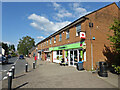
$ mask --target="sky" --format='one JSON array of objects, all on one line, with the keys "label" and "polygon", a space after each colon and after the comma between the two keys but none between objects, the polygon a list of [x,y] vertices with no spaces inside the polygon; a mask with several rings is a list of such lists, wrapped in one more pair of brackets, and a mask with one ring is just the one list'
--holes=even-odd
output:
[{"label": "sky", "polygon": [[16,48],[19,41],[22,37],[29,36],[35,39],[36,44],[56,31],[67,25],[76,20],[82,16],[96,10],[105,6],[112,3],[113,2],[2,2],[2,41],[9,44],[14,44]]}]

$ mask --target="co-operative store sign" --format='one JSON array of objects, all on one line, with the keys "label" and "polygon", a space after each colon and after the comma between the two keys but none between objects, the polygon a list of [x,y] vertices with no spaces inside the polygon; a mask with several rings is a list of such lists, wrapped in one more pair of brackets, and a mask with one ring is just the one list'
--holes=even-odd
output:
[{"label": "co-operative store sign", "polygon": [[[79,43],[75,43],[66,45],[56,47],[52,47],[48,49],[50,50],[48,51],[57,50],[70,49],[78,48],[82,48],[82,46],[80,46],[80,41]],[[83,43],[83,42],[82,41],[82,43]]]}]

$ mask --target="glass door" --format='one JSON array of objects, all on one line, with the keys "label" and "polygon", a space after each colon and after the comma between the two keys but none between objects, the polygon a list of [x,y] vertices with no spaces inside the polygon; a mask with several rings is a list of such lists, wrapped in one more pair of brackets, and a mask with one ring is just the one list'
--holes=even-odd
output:
[{"label": "glass door", "polygon": [[70,64],[72,67],[73,63],[73,50],[70,50]]},{"label": "glass door", "polygon": [[78,62],[78,51],[76,50],[74,50],[74,65],[76,66]]},{"label": "glass door", "polygon": [[68,52],[68,56],[69,66],[76,66],[80,59],[78,58],[80,57],[79,50],[77,49],[73,49],[75,50],[69,50]]}]

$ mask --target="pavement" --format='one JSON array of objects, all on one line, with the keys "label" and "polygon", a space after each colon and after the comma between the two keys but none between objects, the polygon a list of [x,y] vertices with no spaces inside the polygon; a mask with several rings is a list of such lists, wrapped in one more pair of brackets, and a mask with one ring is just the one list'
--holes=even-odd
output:
[{"label": "pavement", "polygon": [[118,77],[117,75],[113,75],[108,73],[109,76],[107,78],[105,77],[100,77],[95,73],[94,75],[92,72],[84,71],[86,70],[80,71],[78,71],[75,67],[67,66],[60,66],[59,64],[51,63],[47,61],[42,61],[38,60],[37,62],[36,69],[32,69],[33,64],[34,60],[33,58],[26,58],[27,63],[28,61],[29,67],[29,72],[21,74],[21,75],[15,77],[17,78],[13,79],[12,88],[16,89],[23,88],[118,88]]}]

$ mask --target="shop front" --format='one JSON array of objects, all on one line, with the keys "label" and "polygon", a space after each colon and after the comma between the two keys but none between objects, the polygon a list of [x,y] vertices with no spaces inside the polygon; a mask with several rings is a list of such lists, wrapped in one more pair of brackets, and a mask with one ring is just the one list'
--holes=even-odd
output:
[{"label": "shop front", "polygon": [[83,58],[87,56],[85,56],[84,57],[84,52],[85,54],[86,55],[85,49],[83,49],[83,45],[86,45],[84,43],[86,42],[79,42],[77,43],[69,44],[57,47],[55,47],[49,48],[49,51],[53,51],[53,62],[60,63],[63,57],[65,62],[66,63],[70,66],[76,66],[76,65],[79,61],[83,61],[85,59]]},{"label": "shop front", "polygon": [[38,60],[41,60],[41,52],[43,51],[39,50],[38,49],[38,53],[37,57],[38,55]]},{"label": "shop front", "polygon": [[62,58],[63,58],[62,54],[62,50],[56,50],[58,51],[53,51],[53,62],[57,63],[61,63]]},{"label": "shop front", "polygon": [[50,61],[51,53],[51,51],[49,51],[49,48],[47,48],[43,50],[44,52],[45,57],[44,55],[44,57],[46,61]]}]

